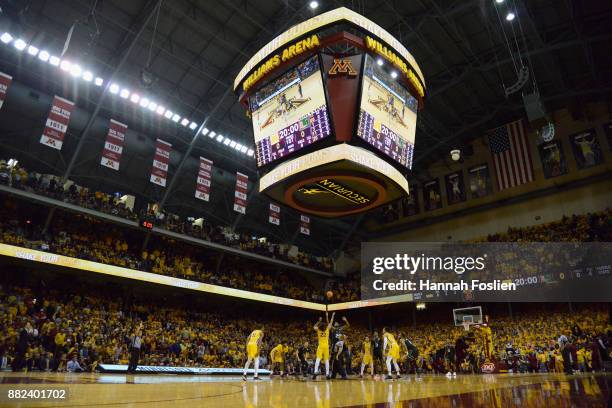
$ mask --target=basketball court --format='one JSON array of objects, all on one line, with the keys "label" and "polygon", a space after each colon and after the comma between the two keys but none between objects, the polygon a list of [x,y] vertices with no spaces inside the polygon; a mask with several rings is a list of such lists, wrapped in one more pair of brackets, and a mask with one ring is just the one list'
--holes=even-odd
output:
[{"label": "basketball court", "polygon": [[265,379],[256,383],[250,379],[245,383],[238,377],[223,377],[146,375],[33,373],[2,374],[0,386],[3,397],[3,406],[7,406],[5,397],[8,390],[26,387],[30,389],[66,388],[68,399],[64,402],[35,402],[31,400],[18,404],[12,402],[10,406],[48,406],[81,407],[122,406],[172,407],[195,406],[234,407],[418,407],[424,406],[443,407],[519,407],[564,406],[589,407],[608,407],[612,396],[612,374],[594,374],[567,376],[560,374],[527,374],[471,375],[448,378],[443,375],[412,376],[398,380],[377,380],[353,378],[348,380],[316,381],[305,381],[294,379]]}]

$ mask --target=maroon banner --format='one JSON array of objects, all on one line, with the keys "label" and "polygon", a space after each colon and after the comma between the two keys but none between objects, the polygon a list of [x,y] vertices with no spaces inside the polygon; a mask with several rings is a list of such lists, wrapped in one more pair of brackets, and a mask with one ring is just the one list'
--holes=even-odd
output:
[{"label": "maroon banner", "polygon": [[58,150],[61,150],[70,119],[72,111],[74,107],[74,102],[69,101],[56,95],[53,100],[52,104],[40,142],[40,143]]},{"label": "maroon banner", "polygon": [[195,197],[205,201],[209,201],[210,197],[210,193],[212,174],[212,168],[213,162],[200,156],[200,162],[198,174],[196,182],[196,186]]},{"label": "maroon banner", "polygon": [[104,147],[102,152],[101,165],[118,171],[119,169],[125,138],[128,126],[112,119],[110,119],[109,129],[107,135]]},{"label": "maroon banner", "polygon": [[275,225],[280,225],[280,207],[274,203],[270,203],[269,206],[269,223],[271,223]]},{"label": "maroon banner", "polygon": [[168,168],[171,149],[171,144],[160,139],[156,139],[156,148],[154,157],[150,179],[150,182],[165,187],[166,185]]},{"label": "maroon banner", "polygon": [[300,215],[300,233],[301,233],[305,235],[310,235],[310,217],[309,217],[305,215]]},{"label": "maroon banner", "polygon": [[7,91],[12,81],[12,77],[11,76],[4,73],[0,72],[0,110],[6,97]]},{"label": "maroon banner", "polygon": [[236,176],[236,183],[234,205],[234,211],[242,214],[246,214],[247,194],[248,180],[248,176],[237,171]]}]

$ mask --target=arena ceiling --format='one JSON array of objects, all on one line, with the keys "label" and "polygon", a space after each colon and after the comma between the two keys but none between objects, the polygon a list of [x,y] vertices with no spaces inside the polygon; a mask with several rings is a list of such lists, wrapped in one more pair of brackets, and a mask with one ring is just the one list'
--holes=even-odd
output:
[{"label": "arena ceiling", "polygon": [[[517,80],[507,44],[530,66],[546,109],[579,106],[585,101],[611,97],[612,81],[610,43],[612,39],[612,2],[601,1],[543,0],[505,0],[501,5],[492,0],[383,0],[341,1],[321,0],[314,11],[306,0],[129,0],[2,0],[2,26],[51,51],[60,53],[71,25],[78,21],[79,64],[136,91],[146,66],[155,80],[150,89],[140,90],[198,124],[207,119],[207,127],[252,147],[252,126],[230,89],[235,75],[256,50],[285,29],[314,15],[343,5],[370,18],[400,39],[420,64],[428,87],[425,107],[418,119],[414,174],[423,174],[431,162],[448,156],[449,149],[465,145],[491,127],[525,114],[520,93],[506,97],[503,88]],[[345,245],[351,239],[367,239],[367,233],[359,227],[362,217],[313,222],[313,240],[307,240],[297,234],[298,215],[286,209],[281,228],[272,232],[267,221],[267,200],[253,196],[246,217],[237,217],[231,209],[234,171],[239,170],[256,180],[254,159],[206,138],[200,138],[188,153],[195,158],[203,154],[226,172],[213,175],[224,182],[212,183],[225,194],[212,194],[212,203],[202,204],[193,199],[194,168],[183,167],[165,205],[171,211],[208,217],[213,221],[236,226],[240,229],[272,235],[285,242],[293,242],[325,252]],[[59,154],[37,144],[45,113],[8,110],[0,116],[0,150],[22,154],[27,166],[69,175],[73,180],[110,191],[119,190],[154,200],[164,199],[164,192],[148,182],[152,153],[126,150],[119,178],[99,166],[100,142],[86,141],[74,157],[77,140],[87,126],[87,120],[68,137],[75,138]],[[74,93],[78,106],[104,117],[120,117],[152,143],[157,136],[171,142],[179,159],[190,147],[194,131],[171,123],[152,122],[147,116],[126,110],[114,97],[101,101],[101,89],[79,86],[68,76],[51,72],[39,62],[25,59],[2,47],[0,67],[31,89],[48,95]],[[516,39],[503,36],[504,15],[510,8],[516,13],[520,27],[515,21]],[[177,174],[178,159],[171,164],[170,175]]]}]

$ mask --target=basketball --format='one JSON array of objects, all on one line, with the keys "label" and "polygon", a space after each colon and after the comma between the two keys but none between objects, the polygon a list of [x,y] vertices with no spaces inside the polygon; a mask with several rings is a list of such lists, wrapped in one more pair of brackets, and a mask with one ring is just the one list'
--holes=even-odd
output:
[{"label": "basketball", "polygon": [[334,294],[333,291],[330,290],[326,292],[326,296],[328,300],[331,300],[332,299]]}]

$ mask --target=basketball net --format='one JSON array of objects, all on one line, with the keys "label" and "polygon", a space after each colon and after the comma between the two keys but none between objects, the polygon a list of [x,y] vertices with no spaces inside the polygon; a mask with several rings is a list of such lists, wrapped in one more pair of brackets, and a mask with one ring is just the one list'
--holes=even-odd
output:
[{"label": "basketball net", "polygon": [[465,321],[461,324],[463,325],[465,331],[469,331],[470,323],[471,322]]}]

